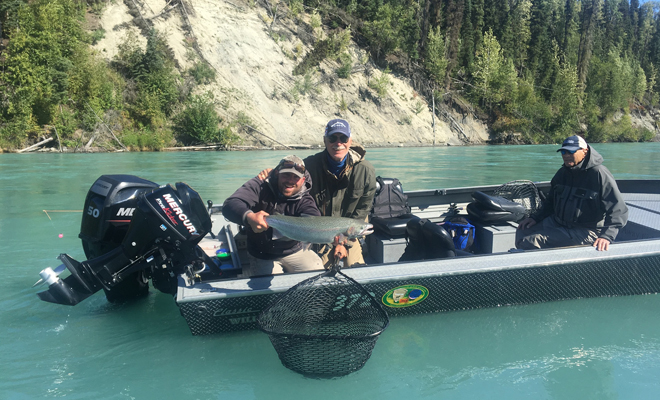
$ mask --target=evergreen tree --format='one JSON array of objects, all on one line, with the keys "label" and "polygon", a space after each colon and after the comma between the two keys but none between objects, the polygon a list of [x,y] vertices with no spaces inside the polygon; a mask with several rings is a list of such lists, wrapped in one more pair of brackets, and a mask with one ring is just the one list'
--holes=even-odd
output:
[{"label": "evergreen tree", "polygon": [[582,89],[586,85],[587,75],[594,45],[594,39],[597,28],[597,23],[600,16],[601,0],[585,0],[583,4],[581,23],[582,28],[578,52],[578,63],[577,67],[578,77],[578,83]]},{"label": "evergreen tree", "polygon": [[564,61],[573,65],[577,65],[578,55],[579,37],[578,26],[579,28],[578,13],[578,5],[576,0],[566,0],[564,11],[564,17],[563,21],[564,25],[563,42],[561,48],[561,52],[564,58]]},{"label": "evergreen tree", "polygon": [[475,40],[476,33],[472,21],[473,18],[472,5],[473,0],[465,0],[465,7],[463,15],[462,34],[461,32],[462,43],[459,64],[466,76],[474,60],[474,55],[476,51]]},{"label": "evergreen tree", "polygon": [[441,85],[444,83],[448,62],[445,56],[445,41],[443,36],[440,31],[440,27],[437,27],[429,32],[428,43],[426,52],[425,63],[425,67],[434,83]]},{"label": "evergreen tree", "polygon": [[531,38],[531,31],[530,27],[531,19],[531,0],[519,0],[511,11],[512,16],[511,21],[511,47],[510,56],[517,70],[522,72],[526,67],[527,55],[527,51]]},{"label": "evergreen tree", "polygon": [[450,90],[452,75],[457,64],[460,48],[460,38],[461,26],[463,19],[464,0],[449,0],[447,15],[447,47],[446,51],[447,55],[447,65],[445,83],[445,89]]}]

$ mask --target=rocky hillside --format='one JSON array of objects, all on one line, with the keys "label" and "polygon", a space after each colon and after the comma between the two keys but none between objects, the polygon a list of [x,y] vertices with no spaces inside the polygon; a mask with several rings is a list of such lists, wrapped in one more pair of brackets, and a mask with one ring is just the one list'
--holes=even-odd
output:
[{"label": "rocky hillside", "polygon": [[117,53],[118,46],[130,31],[141,37],[145,31],[137,26],[150,25],[166,36],[181,72],[202,59],[216,71],[216,82],[196,88],[201,92],[213,92],[218,113],[228,122],[240,120],[243,128],[238,132],[245,146],[270,147],[319,145],[326,121],[335,118],[345,118],[350,122],[357,142],[367,146],[394,146],[453,145],[485,143],[488,139],[488,128],[469,112],[441,111],[442,118],[433,118],[431,105],[411,87],[404,76],[396,76],[376,68],[367,54],[354,43],[349,44],[353,65],[349,78],[340,78],[336,72],[340,65],[336,60],[326,60],[312,73],[295,77],[292,72],[317,41],[327,37],[330,32],[320,24],[319,17],[302,11],[295,16],[281,2],[276,10],[265,0],[260,2],[237,0],[126,0],[107,4],[99,20],[91,22],[105,29],[105,36],[94,46],[99,53],[110,61]]}]

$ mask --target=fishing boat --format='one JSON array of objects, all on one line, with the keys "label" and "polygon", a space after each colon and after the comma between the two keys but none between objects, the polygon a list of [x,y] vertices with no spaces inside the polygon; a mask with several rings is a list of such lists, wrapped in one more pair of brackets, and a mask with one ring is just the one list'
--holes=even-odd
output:
[{"label": "fishing boat", "polygon": [[[343,269],[344,273],[362,285],[383,307],[391,317],[592,297],[660,293],[660,180],[617,180],[618,185],[629,210],[628,222],[608,251],[598,251],[590,246],[582,246],[526,251],[515,250],[516,221],[481,221],[468,211],[477,198],[500,199],[502,185],[410,191],[406,193],[413,217],[438,225],[452,215],[465,216],[474,226],[474,242],[479,245],[471,252],[453,251],[443,258],[401,260],[410,242],[406,231],[381,229],[363,239],[366,265]],[[240,227],[224,220],[219,206],[203,202],[195,192],[184,184],[162,186],[128,175],[106,175],[97,180],[87,196],[80,238],[89,260],[79,263],[65,254],[60,255],[63,265],[57,270],[44,269],[41,274],[49,289],[38,294],[44,301],[73,305],[103,288],[107,294],[124,285],[123,290],[141,290],[148,278],[161,290],[172,294],[193,335],[202,335],[256,329],[258,314],[280,295],[298,283],[319,273],[311,272],[262,276],[245,276],[249,267],[245,239]],[[336,297],[333,310],[362,306],[368,300],[363,291]],[[532,184],[541,196],[549,190],[549,181]],[[65,268],[71,272],[69,277],[60,280],[59,275]]]}]

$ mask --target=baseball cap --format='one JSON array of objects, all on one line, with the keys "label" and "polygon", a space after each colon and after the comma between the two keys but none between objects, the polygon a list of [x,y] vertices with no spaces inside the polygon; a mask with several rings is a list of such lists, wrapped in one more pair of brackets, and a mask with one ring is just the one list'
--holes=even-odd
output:
[{"label": "baseball cap", "polygon": [[324,136],[330,136],[336,133],[340,133],[350,138],[351,134],[350,126],[349,126],[348,122],[342,119],[334,119],[329,121],[326,126]]},{"label": "baseball cap", "polygon": [[294,155],[290,155],[283,158],[278,165],[276,169],[281,173],[292,173],[296,175],[301,178],[304,177],[305,170],[306,170],[304,162],[302,159]]},{"label": "baseball cap", "polygon": [[567,150],[573,152],[579,149],[587,149],[588,146],[585,140],[581,137],[577,135],[573,135],[565,139],[563,143],[561,148],[556,151]]}]

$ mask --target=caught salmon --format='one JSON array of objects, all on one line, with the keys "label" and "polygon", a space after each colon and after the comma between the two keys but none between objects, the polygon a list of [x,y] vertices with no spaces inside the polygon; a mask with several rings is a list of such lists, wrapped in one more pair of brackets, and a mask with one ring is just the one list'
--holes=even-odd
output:
[{"label": "caught salmon", "polygon": [[311,243],[328,244],[333,242],[335,237],[339,236],[341,242],[345,238],[351,239],[364,236],[373,233],[373,226],[368,223],[349,218],[320,216],[298,217],[279,215],[269,215],[264,218],[269,226],[274,229],[274,238],[278,232],[282,236],[298,241]]}]

